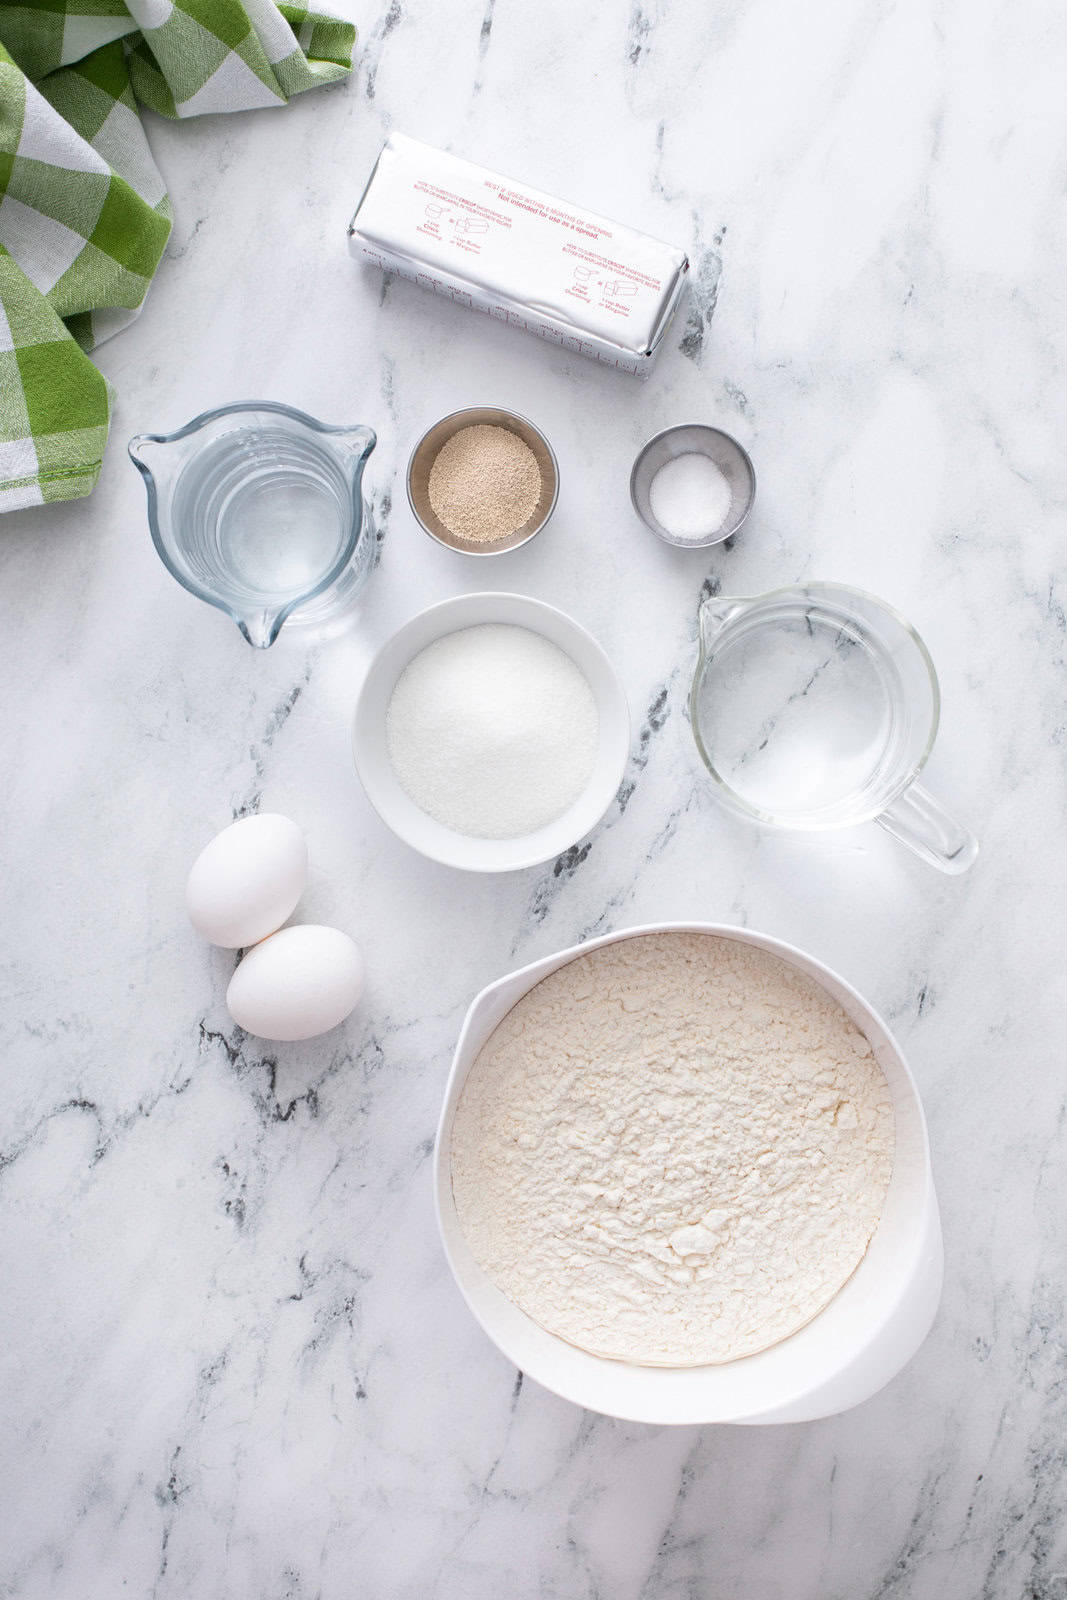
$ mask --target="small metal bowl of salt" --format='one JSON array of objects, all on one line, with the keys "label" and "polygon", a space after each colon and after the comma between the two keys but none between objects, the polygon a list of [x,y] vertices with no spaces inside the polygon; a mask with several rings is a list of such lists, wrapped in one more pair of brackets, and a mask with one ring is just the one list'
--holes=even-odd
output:
[{"label": "small metal bowl of salt", "polygon": [[643,448],[634,462],[630,482],[632,504],[646,526],[662,540],[680,548],[701,548],[721,543],[741,529],[755,499],[755,471],[747,452],[733,437],[714,427],[693,423],[674,426],[654,436]]}]

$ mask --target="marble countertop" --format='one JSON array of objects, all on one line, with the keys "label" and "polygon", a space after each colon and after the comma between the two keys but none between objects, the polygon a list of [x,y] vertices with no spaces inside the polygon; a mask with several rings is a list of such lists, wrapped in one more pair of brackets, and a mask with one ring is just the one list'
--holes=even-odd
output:
[{"label": "marble countertop", "polygon": [[[19,1600],[501,1600],[1065,1600],[1064,1343],[1064,654],[1062,290],[1062,76],[1067,30],[1055,8],[888,0],[520,6],[512,0],[392,0],[360,9],[359,73],[282,111],[149,129],[177,211],[172,243],[141,320],[99,353],[118,394],[110,454],[91,500],[9,516],[0,525],[5,651],[3,1120],[0,1141],[0,1594]],[[744,923],[798,944],[843,973],[889,1019],[917,1075],[928,1114],[948,1258],[943,1308],[923,1350],[885,1391],[853,1412],[820,1423],[762,1428],[653,1429],[588,1415],[522,1379],[480,1333],[448,1276],[433,1222],[428,1155],[452,1046],[473,993],[503,971],[596,932],[669,917]],[[347,725],[368,656],[399,623],[431,600],[481,586],[516,588],[566,607],[602,641],[622,675],[635,717],[630,796],[579,849],[547,867],[496,879],[465,876],[418,858],[380,825],[352,773]],[[748,593],[809,576],[852,582],[894,601],[923,632],[940,672],[944,714],[928,780],[983,842],[973,872],[940,877],[872,827],[827,839],[764,835],[719,811],[692,751],[684,707],[702,585]],[[385,133],[395,126],[686,245],[693,285],[649,383],[626,379],[353,264],[344,228]],[[385,548],[352,632],[326,643],[286,637],[264,654],[170,580],[152,549],[126,438],[246,395],[283,399],[328,419],[369,421],[380,436],[367,476]],[[290,813],[308,833],[314,874],[301,914],[347,928],[367,949],[369,990],[349,1025],[311,1045],[268,1047],[235,1031],[222,1004],[232,958],[201,943],[183,917],[183,878],[200,845],[234,815],[257,807]],[[557,445],[564,489],[550,530],[520,553],[484,565],[431,546],[406,507],[401,469],[416,435],[447,410],[488,399],[533,417]],[[679,554],[637,525],[626,496],[630,461],[647,435],[692,417],[720,424],[747,444],[760,477],[757,509],[733,549]]]}]

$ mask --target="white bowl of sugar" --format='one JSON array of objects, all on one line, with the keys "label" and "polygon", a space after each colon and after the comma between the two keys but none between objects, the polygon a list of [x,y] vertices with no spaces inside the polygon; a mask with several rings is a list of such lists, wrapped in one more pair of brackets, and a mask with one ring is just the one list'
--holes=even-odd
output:
[{"label": "white bowl of sugar", "polygon": [[353,751],[357,771],[371,805],[399,838],[430,859],[468,871],[497,872],[520,870],[551,860],[578,842],[598,823],[619,790],[629,752],[630,728],[627,701],[614,669],[598,642],[567,614],[546,603],[521,595],[491,592],[464,595],[433,605],[406,622],[378,651],[360,691],[353,727]]}]

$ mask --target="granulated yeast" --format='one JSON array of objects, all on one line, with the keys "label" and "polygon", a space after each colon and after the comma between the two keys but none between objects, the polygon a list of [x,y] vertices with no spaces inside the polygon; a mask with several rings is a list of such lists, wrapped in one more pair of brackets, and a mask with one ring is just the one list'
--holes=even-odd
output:
[{"label": "granulated yeast", "polygon": [[428,480],[428,498],[435,514],[454,536],[480,544],[507,538],[527,522],[537,507],[541,485],[538,463],[529,445],[505,427],[477,423],[460,430],[445,443],[433,461]]}]

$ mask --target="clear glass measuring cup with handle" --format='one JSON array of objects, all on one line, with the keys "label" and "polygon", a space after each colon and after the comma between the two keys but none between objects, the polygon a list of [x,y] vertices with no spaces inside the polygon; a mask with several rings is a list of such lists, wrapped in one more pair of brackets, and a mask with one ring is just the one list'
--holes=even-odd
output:
[{"label": "clear glass measuring cup with handle", "polygon": [[878,598],[842,584],[813,582],[750,597],[713,597],[704,602],[699,613],[700,653],[690,698],[690,718],[698,750],[716,786],[716,794],[730,809],[773,828],[826,831],[874,821],[928,863],[949,874],[965,872],[976,858],[978,843],[916,780],[933,746],[939,723],[940,696],[936,674],[925,644],[905,618]]},{"label": "clear glass measuring cup with handle", "polygon": [[323,624],[356,597],[376,563],[377,542],[362,492],[362,470],[377,441],[374,431],[365,425],[332,426],[282,403],[239,402],[204,413],[172,434],[139,434],[130,441],[129,453],[147,485],[149,527],[159,556],[176,580],[192,593],[230,616],[251,646],[264,649],[274,643],[284,622]]}]

